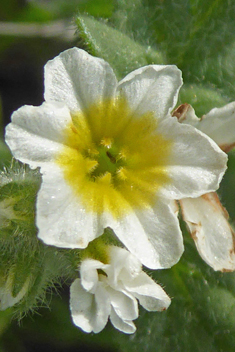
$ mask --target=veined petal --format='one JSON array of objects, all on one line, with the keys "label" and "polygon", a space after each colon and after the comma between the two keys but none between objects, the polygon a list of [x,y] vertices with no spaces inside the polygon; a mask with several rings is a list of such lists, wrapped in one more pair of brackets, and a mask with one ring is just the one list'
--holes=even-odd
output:
[{"label": "veined petal", "polygon": [[12,122],[6,128],[6,141],[10,148],[15,158],[16,158],[23,162],[27,163],[32,167],[37,167],[51,161],[61,150],[63,146],[64,138],[63,134],[65,128],[71,120],[70,112],[66,106],[58,103],[43,103],[40,107],[28,106],[23,106],[12,114]]},{"label": "veined petal", "polygon": [[116,78],[112,69],[107,62],[102,59],[92,56],[83,50],[75,47],[63,52],[45,65],[45,92],[44,96],[46,101],[58,101],[63,102],[68,106],[71,111],[77,111],[88,108],[93,103],[105,97],[106,98],[112,96],[117,84]]},{"label": "veined petal", "polygon": [[88,292],[83,288],[81,284],[80,279],[76,279],[72,284],[70,288],[70,306],[72,317],[74,324],[81,328],[85,332],[92,332],[98,333],[104,328],[107,323],[109,314],[111,309],[108,295],[104,289],[101,284],[97,287],[96,294],[94,295]]},{"label": "veined petal", "polygon": [[163,120],[159,125],[159,129],[163,136],[173,141],[174,144],[167,168],[169,177],[171,181],[166,184],[160,191],[163,196],[170,199],[179,199],[189,197],[196,197],[217,189],[226,169],[227,155],[223,152],[221,150],[214,141],[201,132],[191,126],[179,124],[175,117],[174,117]]},{"label": "veined petal", "polygon": [[171,301],[169,297],[161,287],[161,286],[156,283],[145,273],[141,272],[134,280],[128,281],[124,283],[125,289],[130,292],[138,299],[140,304],[148,311],[162,311],[167,309],[170,305]]},{"label": "veined petal", "polygon": [[117,236],[129,250],[132,253],[146,266],[153,269],[168,268],[175,264],[180,258],[184,249],[182,236],[177,217],[172,211],[171,207],[159,199],[156,205],[152,208],[146,209],[142,211],[136,211],[117,221],[110,221],[109,225],[114,231]]},{"label": "veined petal", "polygon": [[130,73],[122,80],[118,83],[117,93],[124,96],[128,101],[133,111],[142,114],[150,111],[155,112],[157,118],[162,118],[167,116],[176,104],[178,97],[178,92],[182,84],[181,71],[176,66],[172,65],[165,66],[163,65],[151,65],[142,67]]},{"label": "veined petal", "polygon": [[214,270],[227,271],[231,271],[235,269],[235,257],[234,234],[227,220],[227,215],[226,211],[221,204],[216,193],[209,193],[195,199],[183,199],[179,201],[182,209],[182,215],[188,226],[197,247],[198,251],[201,256]]},{"label": "veined petal", "polygon": [[110,320],[113,326],[117,329],[127,334],[131,334],[135,332],[136,330],[136,328],[133,322],[131,321],[126,321],[122,319],[118,316],[113,308],[111,310],[110,316]]},{"label": "veined petal", "polygon": [[102,225],[97,214],[91,212],[87,212],[79,202],[78,197],[74,194],[73,190],[65,181],[61,170],[56,164],[52,163],[41,169],[43,176],[43,182],[38,194],[37,203],[37,225],[39,229],[38,237],[43,240],[46,244],[53,245],[60,247],[71,248],[85,248],[91,240],[101,235],[102,235],[104,227]]}]

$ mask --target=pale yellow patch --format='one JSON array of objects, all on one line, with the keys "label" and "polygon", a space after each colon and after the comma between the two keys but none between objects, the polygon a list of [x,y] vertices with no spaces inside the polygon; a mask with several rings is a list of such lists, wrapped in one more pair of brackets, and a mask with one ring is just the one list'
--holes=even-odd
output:
[{"label": "pale yellow patch", "polygon": [[157,121],[152,112],[139,115],[131,113],[127,102],[122,99],[110,99],[93,105],[85,111],[76,113],[72,117],[72,122],[64,132],[65,138],[64,147],[56,161],[62,168],[66,182],[73,188],[75,193],[79,198],[84,208],[88,211],[100,214],[104,212],[110,212],[116,218],[120,218],[134,209],[141,209],[152,206],[156,200],[158,190],[170,181],[167,168],[172,148],[172,141],[166,139],[159,133]]}]

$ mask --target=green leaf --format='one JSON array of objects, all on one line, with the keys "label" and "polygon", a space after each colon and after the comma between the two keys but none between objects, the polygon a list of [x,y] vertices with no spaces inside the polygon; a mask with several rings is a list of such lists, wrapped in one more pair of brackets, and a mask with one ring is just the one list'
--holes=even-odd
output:
[{"label": "green leaf", "polygon": [[235,64],[234,66],[235,58],[235,42],[233,41],[232,43],[226,46],[215,56],[210,58],[203,63],[200,68],[200,71],[197,72],[197,75],[206,81],[210,82],[215,85],[222,90],[229,96],[230,100],[234,100],[235,94],[235,86],[234,82],[235,72]]},{"label": "green leaf", "polygon": [[168,55],[168,59],[178,65],[182,68],[186,66],[189,71],[193,62],[200,64],[201,60],[204,60],[217,54],[224,46],[232,40],[235,27],[234,19],[235,9],[235,3],[229,0],[212,0],[208,1],[198,0],[192,0],[188,1],[180,0],[176,1],[166,0],[157,2],[154,0],[143,0],[144,4],[148,8],[149,26],[152,30],[152,40],[156,39],[159,44],[161,42]]},{"label": "green leaf", "polygon": [[110,20],[116,29],[136,40],[140,43],[144,45],[149,45],[157,42],[155,37],[154,39],[150,36],[154,33],[149,30],[151,26],[151,18],[152,14],[149,11],[149,6],[146,5],[145,1],[139,0],[114,0],[114,11],[112,16]]},{"label": "green leaf", "polygon": [[196,112],[196,115],[199,117],[209,112],[213,108],[218,107],[222,107],[228,103],[228,99],[222,96],[218,90],[201,85],[191,84],[184,84],[180,91],[178,104],[188,103],[192,105]]},{"label": "green leaf", "polygon": [[11,154],[9,149],[4,142],[0,138],[0,169],[7,163],[11,160]]},{"label": "green leaf", "polygon": [[156,64],[162,64],[164,61],[163,55],[159,51],[154,51],[149,47],[142,46],[130,38],[126,35],[104,23],[98,21],[91,17],[85,16],[79,16],[76,21],[78,28],[79,34],[90,53],[96,56],[102,57],[104,59],[111,65],[119,78],[121,78],[130,72],[142,66],[155,63]]}]

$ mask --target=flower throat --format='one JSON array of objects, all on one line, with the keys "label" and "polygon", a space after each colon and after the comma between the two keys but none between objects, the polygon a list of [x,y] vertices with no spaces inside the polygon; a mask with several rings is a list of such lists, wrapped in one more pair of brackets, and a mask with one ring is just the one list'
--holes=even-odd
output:
[{"label": "flower throat", "polygon": [[152,112],[139,115],[132,113],[128,104],[125,99],[107,99],[107,100],[93,104],[84,112],[78,112],[72,115],[72,121],[67,127],[64,132],[66,146],[57,158],[57,162],[63,170],[65,179],[72,188],[86,210],[99,213],[110,212],[116,217],[121,217],[135,208],[140,209],[151,206],[156,198],[156,192],[164,185],[170,181],[166,169],[172,149],[172,142],[164,138],[158,131],[157,120]]}]

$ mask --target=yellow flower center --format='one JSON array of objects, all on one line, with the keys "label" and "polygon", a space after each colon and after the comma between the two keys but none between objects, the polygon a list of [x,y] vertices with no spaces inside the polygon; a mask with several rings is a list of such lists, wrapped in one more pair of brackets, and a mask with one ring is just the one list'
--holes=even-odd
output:
[{"label": "yellow flower center", "polygon": [[65,140],[63,149],[56,159],[57,164],[62,168],[65,180],[73,189],[85,210],[101,214],[105,212],[111,213],[115,218],[119,218],[136,209],[141,209],[152,206],[156,201],[156,195],[159,188],[170,182],[167,168],[172,148],[172,141],[165,139],[158,130],[158,124],[154,114],[150,112],[140,115],[131,111],[125,99],[109,99],[92,105],[87,110],[73,114],[71,123],[64,131]]}]

